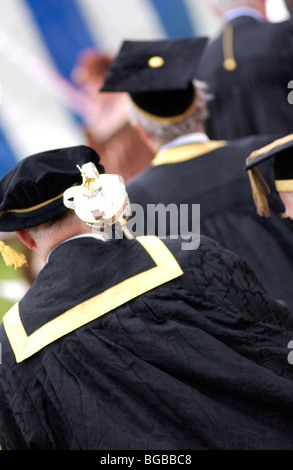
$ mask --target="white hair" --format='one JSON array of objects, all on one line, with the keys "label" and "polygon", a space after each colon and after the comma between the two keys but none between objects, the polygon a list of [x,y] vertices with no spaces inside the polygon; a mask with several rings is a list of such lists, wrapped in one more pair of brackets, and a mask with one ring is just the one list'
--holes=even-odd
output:
[{"label": "white hair", "polygon": [[229,10],[235,8],[244,7],[255,8],[259,5],[257,0],[211,0],[211,1],[218,10],[222,13],[224,13]]},{"label": "white hair", "polygon": [[130,99],[129,104],[130,121],[137,121],[143,128],[146,133],[159,147],[182,135],[188,134],[192,132],[196,132],[202,125],[204,125],[209,115],[207,104],[212,97],[211,95],[207,93],[207,87],[205,83],[198,81],[193,82],[196,94],[196,106],[192,114],[182,121],[174,123],[166,122],[159,122],[148,117],[142,113],[132,103]]},{"label": "white hair", "polygon": [[40,240],[45,237],[52,237],[60,228],[64,224],[68,225],[72,225],[76,223],[79,219],[78,218],[73,210],[68,210],[60,215],[48,221],[33,227],[26,229],[32,236],[36,240]]}]

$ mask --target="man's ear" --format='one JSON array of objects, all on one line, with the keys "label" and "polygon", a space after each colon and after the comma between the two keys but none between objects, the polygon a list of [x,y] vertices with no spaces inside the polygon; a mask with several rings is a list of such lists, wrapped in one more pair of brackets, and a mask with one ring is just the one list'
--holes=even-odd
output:
[{"label": "man's ear", "polygon": [[35,241],[31,236],[28,231],[24,230],[19,230],[21,231],[16,231],[16,234],[20,241],[30,249],[32,249],[36,246]]}]

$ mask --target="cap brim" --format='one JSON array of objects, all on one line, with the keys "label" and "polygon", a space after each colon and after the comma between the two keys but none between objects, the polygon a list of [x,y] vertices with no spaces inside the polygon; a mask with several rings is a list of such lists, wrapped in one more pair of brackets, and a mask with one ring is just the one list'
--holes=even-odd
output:
[{"label": "cap brim", "polygon": [[[293,149],[293,133],[283,138],[277,140],[267,146],[252,153],[251,155],[256,154],[255,158],[249,159],[248,157],[245,169],[246,171],[254,167],[271,158],[273,158],[291,148]],[[258,151],[261,154],[257,155]],[[266,152],[265,149],[269,149]]]}]

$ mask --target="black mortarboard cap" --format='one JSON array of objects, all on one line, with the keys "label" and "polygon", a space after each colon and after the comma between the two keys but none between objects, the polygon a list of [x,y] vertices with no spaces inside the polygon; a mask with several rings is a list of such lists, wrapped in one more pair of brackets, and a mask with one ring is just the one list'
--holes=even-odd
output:
[{"label": "black mortarboard cap", "polygon": [[140,111],[144,112],[154,119],[172,121],[183,120],[188,110],[192,108],[195,101],[194,90],[192,82],[196,77],[196,73],[201,56],[208,40],[207,38],[185,38],[181,39],[167,39],[152,41],[124,41],[116,58],[112,64],[100,92],[127,92]]},{"label": "black mortarboard cap", "polygon": [[273,160],[274,175],[276,190],[279,192],[293,192],[293,134],[289,135],[274,141],[270,144],[257,150],[253,151],[246,161],[246,165],[245,169],[248,171],[254,199],[259,215],[269,216],[269,210],[266,195],[266,189],[268,192],[269,189],[258,167],[262,163],[270,159]]},{"label": "black mortarboard cap", "polygon": [[79,167],[88,162],[93,162],[101,174],[105,172],[103,166],[99,164],[99,155],[91,148],[81,145],[42,152],[22,159],[17,165],[8,172],[0,182],[0,231],[5,232],[17,231],[35,226],[47,221],[69,210],[63,205],[63,192],[73,185],[82,183],[82,176]]}]

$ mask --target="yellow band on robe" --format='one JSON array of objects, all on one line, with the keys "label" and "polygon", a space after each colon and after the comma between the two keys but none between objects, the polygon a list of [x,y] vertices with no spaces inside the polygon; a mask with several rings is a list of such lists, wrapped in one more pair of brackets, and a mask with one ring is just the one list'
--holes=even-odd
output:
[{"label": "yellow band on robe", "polygon": [[289,180],[276,180],[275,182],[275,186],[278,192],[293,192],[293,179]]},{"label": "yellow band on robe", "polygon": [[82,303],[70,309],[42,326],[28,337],[22,323],[19,312],[19,303],[15,304],[3,318],[3,322],[5,330],[17,362],[21,362],[36,353],[43,348],[61,337],[94,320],[138,296],[171,280],[182,275],[183,271],[174,257],[165,244],[158,238],[154,236],[148,236],[144,237],[137,237],[136,240],[143,246],[155,263],[156,266],[129,278]]}]

